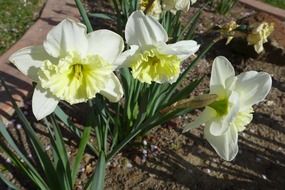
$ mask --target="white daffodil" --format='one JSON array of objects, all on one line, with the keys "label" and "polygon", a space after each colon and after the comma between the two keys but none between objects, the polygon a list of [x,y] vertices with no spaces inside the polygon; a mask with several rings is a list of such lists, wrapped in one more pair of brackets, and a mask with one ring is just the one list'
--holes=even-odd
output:
[{"label": "white daffodil", "polygon": [[117,61],[119,63],[123,62],[132,69],[132,76],[142,82],[149,83],[149,84],[153,81],[159,83],[163,83],[167,82],[172,83],[176,81],[180,73],[180,65],[182,61],[191,55],[192,55],[200,48],[196,41],[190,40],[178,42],[174,44],[165,44],[168,40],[168,36],[162,25],[160,23],[150,16],[145,16],[142,11],[134,11],[128,19],[126,26],[125,33],[126,42],[132,48],[124,52]]},{"label": "white daffodil", "polygon": [[71,104],[83,102],[95,97],[98,92],[113,102],[119,101],[123,95],[123,91],[120,82],[113,72],[116,68],[113,63],[119,54],[123,51],[124,43],[121,37],[115,33],[108,30],[98,30],[87,34],[86,28],[83,24],[77,23],[69,19],[65,19],[51,30],[47,35],[46,39],[42,45],[23,48],[14,53],[9,59],[21,72],[28,76],[37,83],[32,100],[32,106],[35,117],[40,120],[54,111],[59,101],[63,100]]},{"label": "white daffodil", "polygon": [[159,19],[162,12],[161,4],[160,0],[140,0],[140,10],[144,11],[148,15],[152,16],[158,20]]},{"label": "white daffodil", "polygon": [[182,10],[183,11],[188,11],[191,5],[192,5],[197,1],[195,0],[163,0],[162,2],[164,10],[169,10],[173,12],[175,15],[176,11]]},{"label": "white daffodil", "polygon": [[193,128],[199,127],[201,124],[205,124],[204,136],[215,150],[219,156],[228,161],[234,159],[238,151],[238,133],[244,130],[246,125],[250,123],[253,117],[252,115],[253,111],[252,106],[265,99],[271,88],[272,82],[270,75],[264,72],[248,71],[235,76],[235,72],[230,62],[225,57],[219,56],[214,61],[212,68],[210,83],[210,94],[216,94],[218,97],[216,101],[207,106],[200,116],[193,122],[185,126],[184,131],[185,132]]}]

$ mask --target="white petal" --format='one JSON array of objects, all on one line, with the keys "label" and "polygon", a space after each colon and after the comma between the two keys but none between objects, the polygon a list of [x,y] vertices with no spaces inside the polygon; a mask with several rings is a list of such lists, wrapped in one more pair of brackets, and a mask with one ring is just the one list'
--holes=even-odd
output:
[{"label": "white petal", "polygon": [[160,52],[165,54],[169,54],[176,55],[182,60],[184,60],[188,58],[188,57],[192,55],[196,52],[197,52],[200,46],[201,45],[198,45],[196,41],[192,40],[183,40],[185,41],[180,41],[173,44],[166,45],[166,47],[164,46],[158,47]]},{"label": "white petal", "polygon": [[223,135],[219,136],[215,136],[210,133],[208,127],[206,127],[204,133],[204,135],[207,140],[215,150],[218,155],[222,158],[227,161],[229,161],[233,160],[236,156],[238,152],[238,133],[235,127],[230,127]]},{"label": "white petal", "polygon": [[9,57],[9,61],[15,65],[22,73],[30,77],[33,81],[38,81],[38,77],[37,72],[38,68],[42,66],[43,61],[48,59],[51,60],[55,58],[50,57],[45,51],[42,46],[30,46],[32,47],[27,47],[19,50],[14,53]]},{"label": "white petal", "polygon": [[210,86],[211,89],[211,86],[220,85],[222,85],[224,88],[225,86],[225,82],[228,78],[233,77],[234,77],[235,73],[234,69],[230,62],[229,63],[228,59],[222,56],[219,56],[214,59],[214,60],[211,73]]},{"label": "white petal", "polygon": [[107,30],[98,30],[88,34],[88,53],[91,54],[97,54],[101,56],[105,60],[112,64],[119,55],[120,55],[124,48],[124,42],[121,36],[111,31]]},{"label": "white petal", "polygon": [[213,121],[212,122],[209,126],[209,131],[212,135],[217,136],[219,136],[225,133],[229,129],[231,124],[237,115],[239,111],[239,98],[238,93],[234,92],[232,92],[228,100],[230,105],[229,104],[228,112],[225,116],[219,117],[217,117],[217,119]]},{"label": "white petal", "polygon": [[247,72],[241,73],[241,74],[237,76],[236,87],[235,85],[235,90],[240,94],[242,107],[248,107],[258,103],[263,100],[264,100],[270,90],[272,85],[272,81],[271,76],[267,73],[263,72],[249,71]]},{"label": "white petal", "polygon": [[80,55],[85,56],[87,51],[88,45],[86,29],[85,25],[76,22],[70,19],[65,19],[57,25],[52,29],[51,29],[47,35],[46,39],[43,44],[45,49],[51,56],[56,57],[60,57],[65,56],[67,52],[70,52],[75,51],[80,54]]},{"label": "white petal", "polygon": [[112,73],[112,75],[107,82],[106,87],[105,89],[100,91],[100,95],[101,94],[105,97],[111,102],[118,102],[123,96],[123,89],[119,80],[116,76],[116,75]]},{"label": "white petal", "polygon": [[213,119],[216,115],[216,114],[215,110],[209,107],[206,107],[204,111],[202,112],[200,116],[195,119],[195,121],[185,125],[183,131],[183,133],[195,128],[199,127],[200,125],[204,124],[209,121]]},{"label": "white petal", "polygon": [[141,11],[134,11],[128,19],[126,26],[125,32],[125,36],[127,44],[132,45],[144,46],[145,45],[154,45],[157,43],[161,42],[165,42],[168,40],[168,36],[162,25],[160,23],[150,16],[145,16],[143,12]]},{"label": "white petal", "polygon": [[135,45],[131,46],[131,49],[125,51],[117,57],[117,58],[114,63],[114,64],[117,68],[124,67],[129,67],[130,61],[132,57],[132,55],[134,55],[138,49],[139,47]]},{"label": "white petal", "polygon": [[59,100],[49,93],[44,89],[39,86],[41,85],[37,85],[34,91],[32,99],[32,110],[37,120],[41,120],[42,119],[53,112],[55,109],[59,101]]}]

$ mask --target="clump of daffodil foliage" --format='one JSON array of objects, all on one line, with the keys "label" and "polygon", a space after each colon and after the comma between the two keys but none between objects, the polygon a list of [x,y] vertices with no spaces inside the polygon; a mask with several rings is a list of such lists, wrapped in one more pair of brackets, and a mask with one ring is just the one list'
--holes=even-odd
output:
[{"label": "clump of daffodil foliage", "polygon": [[[210,93],[197,96],[189,96],[204,77],[193,78],[185,84],[185,79],[191,69],[207,52],[215,43],[217,39],[206,45],[205,49],[200,50],[200,45],[192,38],[201,12],[197,12],[188,24],[184,25],[180,23],[181,12],[187,12],[196,1],[184,0],[147,0],[135,1],[127,0],[113,1],[117,17],[118,32],[102,29],[93,31],[89,20],[80,0],[75,0],[84,21],[85,25],[66,18],[49,31],[42,45],[28,47],[18,50],[10,56],[9,60],[24,74],[31,78],[36,84],[32,99],[32,110],[37,120],[43,120],[48,125],[54,157],[54,163],[42,149],[41,145],[24,115],[17,109],[21,119],[26,125],[42,167],[40,172],[16,149],[23,159],[24,165],[13,156],[13,160],[25,175],[33,181],[37,189],[73,189],[84,150],[87,145],[98,158],[97,165],[93,175],[86,184],[86,189],[103,190],[106,163],[130,142],[139,135],[145,134],[150,130],[178,116],[182,116],[198,108],[204,108],[202,114],[193,122],[184,126],[184,133],[205,123],[204,136],[220,157],[228,161],[232,160],[236,157],[238,150],[238,132],[244,131],[253,118],[253,105],[263,101],[270,90],[272,81],[270,75],[264,72],[249,71],[236,75],[232,65],[225,57],[219,56],[213,61],[210,83]],[[89,105],[87,120],[82,128],[76,128],[68,116],[59,106],[59,102],[65,102],[71,105],[81,103]],[[72,132],[80,138],[79,151],[71,168],[58,124],[64,124]],[[255,45],[256,51],[260,52],[263,44],[272,31],[274,26],[263,23],[248,36],[249,45]],[[232,21],[219,29],[222,36],[228,38],[228,43],[232,40],[239,25]],[[11,145],[15,147],[6,131],[0,130],[0,132]],[[96,142],[90,140],[90,134],[95,134]],[[182,69],[182,64],[187,61],[187,68]],[[118,34],[124,34],[124,39]],[[44,179],[48,180],[46,184]]]}]

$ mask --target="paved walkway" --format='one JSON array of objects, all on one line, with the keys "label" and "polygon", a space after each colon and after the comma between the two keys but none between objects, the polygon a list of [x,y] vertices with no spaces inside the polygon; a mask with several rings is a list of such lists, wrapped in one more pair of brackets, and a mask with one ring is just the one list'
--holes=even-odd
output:
[{"label": "paved walkway", "polygon": [[[0,57],[0,74],[6,81],[12,91],[14,97],[21,106],[23,100],[28,94],[32,92],[31,80],[25,76],[10,64],[8,63],[8,59],[11,54],[17,50],[24,47],[34,45],[42,44],[48,31],[55,25],[65,18],[71,18],[79,21],[80,15],[73,0],[47,0],[40,17],[32,27],[25,33],[23,37],[6,52]],[[11,114],[12,114],[13,110],[4,90],[0,88],[0,118],[1,116],[5,123]]]}]

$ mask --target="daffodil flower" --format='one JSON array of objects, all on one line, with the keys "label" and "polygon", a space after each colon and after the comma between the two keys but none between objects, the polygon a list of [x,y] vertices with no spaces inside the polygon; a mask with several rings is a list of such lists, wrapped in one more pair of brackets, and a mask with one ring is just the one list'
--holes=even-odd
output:
[{"label": "daffodil flower", "polygon": [[160,15],[162,12],[161,4],[160,0],[140,0],[140,10],[144,11],[147,15],[153,16],[154,18],[158,20],[160,17]]},{"label": "daffodil flower", "polygon": [[227,45],[231,42],[234,37],[235,33],[235,31],[239,26],[235,21],[231,21],[229,22],[223,26],[221,27],[220,32],[222,36],[227,37],[226,45]]},{"label": "daffodil flower", "polygon": [[116,62],[120,63],[124,62],[124,64],[132,69],[132,76],[142,82],[150,84],[153,81],[159,83],[163,83],[167,82],[172,83],[176,81],[180,73],[180,65],[182,61],[195,53],[200,48],[196,41],[190,40],[181,41],[174,44],[165,44],[168,40],[168,36],[162,25],[160,23],[150,16],[145,16],[142,11],[134,11],[128,19],[126,26],[125,33],[126,42],[132,48],[126,51],[118,58]]},{"label": "daffodil flower", "polygon": [[35,117],[39,120],[53,112],[61,99],[71,104],[83,102],[93,98],[99,93],[111,101],[116,103],[123,95],[123,91],[120,82],[113,72],[116,68],[114,61],[123,50],[124,43],[121,37],[115,33],[108,30],[98,30],[87,34],[86,28],[83,24],[77,23],[69,19],[65,19],[51,30],[47,35],[43,45],[27,47],[19,50],[12,55],[9,59],[20,71],[31,78],[37,85],[34,91],[32,101],[32,107]]},{"label": "daffodil flower", "polygon": [[254,47],[255,51],[259,54],[260,53],[264,50],[263,44],[267,42],[268,41],[267,39],[273,31],[274,29],[274,23],[270,23],[270,24],[266,22],[263,22],[255,28],[254,29],[251,34],[250,33],[247,37],[248,45],[254,45]]},{"label": "daffodil flower", "polygon": [[248,71],[235,76],[235,72],[230,62],[225,57],[219,56],[214,61],[212,68],[210,83],[210,94],[216,94],[218,97],[216,101],[207,106],[198,118],[193,122],[185,126],[184,132],[197,127],[205,123],[204,135],[207,140],[215,150],[219,156],[228,161],[233,160],[237,154],[238,150],[238,132],[245,130],[245,126],[250,123],[253,117],[253,110],[252,106],[264,100],[271,88],[272,82],[270,75],[264,72]]},{"label": "daffodil flower", "polygon": [[164,10],[169,10],[175,14],[177,10],[178,11],[181,10],[186,12],[187,11],[189,10],[190,6],[194,4],[197,0],[163,0],[162,2]]}]

